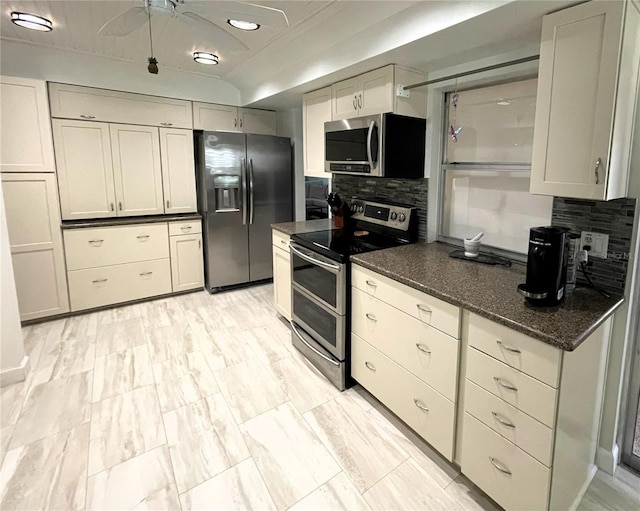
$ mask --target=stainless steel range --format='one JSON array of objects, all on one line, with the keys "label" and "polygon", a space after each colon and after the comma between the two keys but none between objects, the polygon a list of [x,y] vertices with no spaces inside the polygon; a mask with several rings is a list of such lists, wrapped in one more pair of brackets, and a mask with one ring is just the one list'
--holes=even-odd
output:
[{"label": "stainless steel range", "polygon": [[354,199],[350,205],[351,219],[345,228],[291,235],[292,319],[291,325],[293,345],[302,353],[340,390],[344,390],[350,383],[350,261],[350,255],[399,246],[417,241],[417,217],[415,208],[406,205],[367,201]]}]

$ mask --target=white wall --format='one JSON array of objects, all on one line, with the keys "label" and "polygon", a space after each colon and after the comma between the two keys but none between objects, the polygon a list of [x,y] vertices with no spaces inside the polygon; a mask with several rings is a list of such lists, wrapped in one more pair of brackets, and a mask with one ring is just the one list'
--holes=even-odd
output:
[{"label": "white wall", "polygon": [[291,138],[294,149],[294,208],[294,219],[298,221],[305,220],[306,215],[305,206],[305,198],[303,156],[303,141],[302,108],[294,108],[278,112],[277,117],[277,131],[278,135]]},{"label": "white wall", "polygon": [[0,386],[24,380],[28,371],[28,358],[25,354],[19,314],[17,297],[12,265],[2,188],[0,183]]}]

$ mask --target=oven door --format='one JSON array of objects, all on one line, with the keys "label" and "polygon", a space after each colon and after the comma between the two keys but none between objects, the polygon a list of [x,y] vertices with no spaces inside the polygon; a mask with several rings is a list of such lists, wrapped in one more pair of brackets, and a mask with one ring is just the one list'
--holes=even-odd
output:
[{"label": "oven door", "polygon": [[354,174],[367,174],[376,176],[380,174],[379,158],[381,137],[379,131],[382,125],[382,115],[374,115],[365,117],[335,121],[325,123],[325,171]]}]

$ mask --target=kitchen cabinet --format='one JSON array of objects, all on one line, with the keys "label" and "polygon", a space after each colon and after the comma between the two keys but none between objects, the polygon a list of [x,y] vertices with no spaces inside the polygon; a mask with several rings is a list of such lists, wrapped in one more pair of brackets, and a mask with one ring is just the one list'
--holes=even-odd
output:
[{"label": "kitchen cabinet", "polygon": [[2,189],[4,196],[10,245],[21,320],[31,320],[68,312],[69,303],[62,238],[60,227],[60,216],[55,177],[53,173],[2,173]]},{"label": "kitchen cabinet", "polygon": [[332,100],[331,87],[324,88],[303,95],[303,149],[304,175],[311,177],[331,178],[331,173],[325,172],[325,148],[324,123],[332,120]]},{"label": "kitchen cabinet", "polygon": [[236,107],[232,106],[214,104],[194,102],[193,109],[194,129],[210,131],[224,131],[272,135],[276,135],[276,114],[272,111]]},{"label": "kitchen cabinet", "polygon": [[184,213],[197,211],[197,199],[196,192],[193,135],[191,130],[159,128],[162,175],[162,183],[165,203],[164,213]]},{"label": "kitchen cabinet", "polygon": [[173,292],[202,288],[204,284],[204,268],[202,246],[201,221],[172,222],[169,223],[172,288]]},{"label": "kitchen cabinet", "polygon": [[332,120],[337,120],[371,115],[386,112],[391,112],[416,117],[426,117],[426,91],[422,89],[414,89],[410,91],[408,99],[396,96],[396,85],[408,85],[424,80],[424,75],[414,71],[394,65],[389,65],[331,85]]},{"label": "kitchen cabinet", "polygon": [[49,83],[49,95],[52,117],[57,118],[100,121],[114,123],[191,129],[193,125],[191,102],[189,101],[139,94],[56,83]]},{"label": "kitchen cabinet", "polygon": [[48,104],[45,81],[5,76],[0,76],[0,110],[3,114],[0,118],[0,172],[55,172],[55,164]]},{"label": "kitchen cabinet", "polygon": [[291,277],[290,256],[289,243],[290,239],[288,235],[274,230],[272,238],[273,264],[274,304],[277,311],[287,320],[291,322],[291,309],[292,305],[291,294]]},{"label": "kitchen cabinet", "polygon": [[607,200],[626,196],[629,172],[630,152],[638,91],[640,56],[640,8],[636,2],[609,1],[591,1],[547,15],[543,19],[530,188],[530,193],[588,199]]}]

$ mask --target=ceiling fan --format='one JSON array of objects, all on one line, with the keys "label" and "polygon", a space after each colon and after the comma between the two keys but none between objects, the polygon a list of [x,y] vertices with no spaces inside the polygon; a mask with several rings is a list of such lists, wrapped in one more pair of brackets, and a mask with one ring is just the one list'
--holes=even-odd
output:
[{"label": "ceiling fan", "polygon": [[[116,16],[104,24],[98,32],[100,35],[119,36],[125,36],[149,21],[151,14],[162,14],[170,16],[178,21],[206,30],[219,47],[230,51],[249,50],[246,44],[215,23],[193,11],[202,11],[203,5],[185,4],[185,0],[144,0],[144,6],[134,7]],[[220,1],[216,2],[206,2],[206,13],[226,20],[235,20],[286,29],[289,25],[285,12],[274,8],[232,1]]]}]

